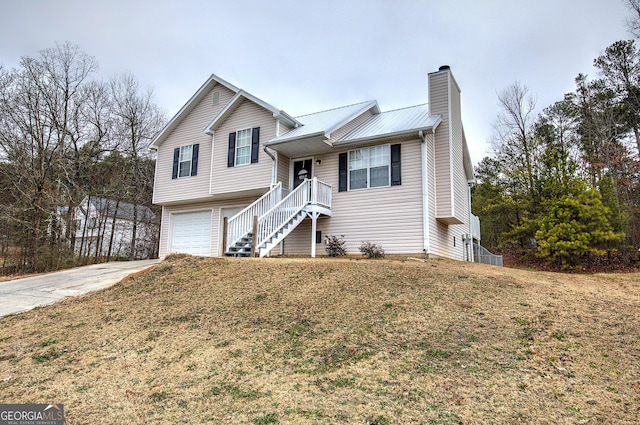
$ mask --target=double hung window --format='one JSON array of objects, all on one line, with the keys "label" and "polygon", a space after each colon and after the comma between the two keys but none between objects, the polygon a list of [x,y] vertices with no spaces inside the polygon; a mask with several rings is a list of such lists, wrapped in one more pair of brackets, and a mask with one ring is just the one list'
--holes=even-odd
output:
[{"label": "double hung window", "polygon": [[390,149],[389,145],[383,145],[349,151],[349,161],[348,165],[349,173],[349,190],[386,186],[390,185]]},{"label": "double hung window", "polygon": [[196,176],[197,172],[199,148],[199,144],[195,144],[191,145],[185,145],[174,149],[172,175],[172,180],[181,177]]},{"label": "double hung window", "polygon": [[180,147],[179,167],[178,177],[183,177],[190,176],[191,172],[191,166],[193,150],[193,145],[189,145]]},{"label": "double hung window", "polygon": [[252,135],[252,128],[237,131],[236,138],[235,166],[242,165],[249,164],[251,161]]},{"label": "double hung window", "polygon": [[259,161],[260,134],[260,130],[259,126],[254,128],[249,128],[229,133],[229,138],[227,164],[228,167],[232,167],[256,163]]}]

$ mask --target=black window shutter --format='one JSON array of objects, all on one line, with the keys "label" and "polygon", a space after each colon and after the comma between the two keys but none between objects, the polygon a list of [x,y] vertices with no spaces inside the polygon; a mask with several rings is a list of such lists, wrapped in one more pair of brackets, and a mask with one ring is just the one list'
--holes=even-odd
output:
[{"label": "black window shutter", "polygon": [[199,148],[199,144],[194,144],[192,148],[192,155],[191,172],[190,176],[196,176],[197,174],[198,162]]},{"label": "black window shutter", "polygon": [[395,144],[390,146],[391,150],[391,186],[401,185],[401,144]]},{"label": "black window shutter", "polygon": [[178,168],[179,162],[180,148],[175,148],[174,151],[173,160],[172,179],[177,179],[178,175]]},{"label": "black window shutter", "polygon": [[257,128],[253,128],[252,131],[251,157],[251,163],[258,163],[259,153],[259,135],[260,129],[259,127]]},{"label": "black window shutter", "polygon": [[235,132],[233,133],[229,133],[228,157],[228,167],[234,167],[235,163],[235,150],[236,134]]},{"label": "black window shutter", "polygon": [[339,156],[339,192],[347,191],[347,153],[340,153]]}]

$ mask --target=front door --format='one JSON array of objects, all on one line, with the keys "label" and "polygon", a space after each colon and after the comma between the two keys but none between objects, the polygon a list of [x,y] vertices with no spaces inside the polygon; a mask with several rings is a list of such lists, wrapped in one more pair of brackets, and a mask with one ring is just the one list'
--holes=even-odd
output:
[{"label": "front door", "polygon": [[312,157],[307,159],[297,160],[293,161],[293,174],[292,178],[293,180],[292,185],[292,189],[303,183],[305,179],[312,178],[312,167],[313,161]]}]

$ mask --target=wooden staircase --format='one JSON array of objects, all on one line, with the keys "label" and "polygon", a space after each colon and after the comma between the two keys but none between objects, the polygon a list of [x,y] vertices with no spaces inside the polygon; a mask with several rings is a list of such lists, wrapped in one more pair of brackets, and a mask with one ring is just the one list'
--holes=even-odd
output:
[{"label": "wooden staircase", "polygon": [[226,237],[224,254],[228,256],[243,257],[257,256],[264,257],[293,231],[305,218],[310,217],[314,220],[321,214],[331,216],[331,186],[315,179],[307,179],[288,194],[282,188],[281,182],[255,202],[225,222],[224,233]]}]

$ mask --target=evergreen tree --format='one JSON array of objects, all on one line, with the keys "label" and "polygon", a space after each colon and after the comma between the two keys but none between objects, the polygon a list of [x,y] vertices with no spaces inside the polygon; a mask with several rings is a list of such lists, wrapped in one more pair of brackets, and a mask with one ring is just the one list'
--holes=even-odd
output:
[{"label": "evergreen tree", "polygon": [[614,232],[608,218],[610,210],[602,204],[600,194],[596,189],[583,190],[578,196],[565,196],[553,202],[548,213],[541,218],[536,236],[538,244],[538,256],[558,265],[565,269],[579,267],[580,263],[588,253],[602,254],[609,250],[615,249],[614,244],[624,239],[624,234]]}]

